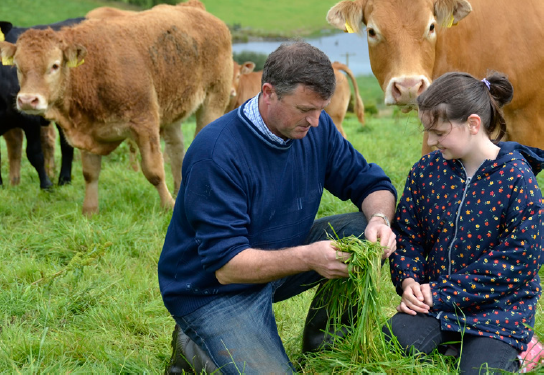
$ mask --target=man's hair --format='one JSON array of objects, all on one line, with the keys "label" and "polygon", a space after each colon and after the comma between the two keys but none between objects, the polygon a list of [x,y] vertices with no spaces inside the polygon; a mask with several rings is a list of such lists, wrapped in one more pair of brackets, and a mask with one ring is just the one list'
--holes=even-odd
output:
[{"label": "man's hair", "polygon": [[331,98],[335,90],[336,81],[333,68],[329,59],[322,51],[301,40],[295,40],[295,41],[283,43],[273,52],[268,57],[264,65],[261,86],[265,83],[270,83],[274,88],[276,94],[280,100],[283,95],[287,95],[293,92],[299,84],[306,86],[319,95],[322,99],[327,100]]}]

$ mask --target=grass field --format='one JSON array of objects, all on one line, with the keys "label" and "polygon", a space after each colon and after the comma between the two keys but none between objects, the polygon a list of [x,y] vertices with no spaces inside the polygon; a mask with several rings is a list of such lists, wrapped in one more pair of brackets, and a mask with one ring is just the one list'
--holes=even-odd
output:
[{"label": "grass field", "polygon": [[[267,1],[232,0],[202,0],[209,12],[215,15],[230,25],[262,32],[263,36],[267,33],[286,36],[315,34],[323,30],[333,30],[325,19],[326,12],[337,2],[333,0],[315,2],[308,0],[291,1],[287,0],[277,0],[272,3]],[[46,24],[60,21],[68,18],[83,17],[89,10],[102,6],[111,6],[125,9],[140,10],[136,7],[128,5],[123,2],[100,0],[3,0],[0,3],[0,20],[7,21],[19,27],[26,27],[38,24]]]},{"label": "grass field", "polygon": [[[100,183],[100,214],[88,219],[80,215],[84,189],[80,161],[75,161],[72,186],[57,187],[50,193],[39,191],[37,175],[24,158],[21,186],[0,188],[0,372],[109,373],[161,373],[170,355],[169,344],[173,323],[162,303],[157,281],[156,266],[171,214],[160,209],[157,192],[141,174],[129,169],[128,148],[124,144],[104,160]],[[417,119],[412,116],[401,115],[369,118],[366,127],[361,127],[353,116],[349,116],[344,125],[349,139],[370,161],[381,164],[400,192],[409,169],[419,156],[421,135]],[[397,372],[425,373],[453,371],[453,362],[436,355],[429,364],[389,352],[367,364],[352,362],[348,346],[309,360],[304,372]],[[290,300],[274,305],[281,337],[291,358],[299,357],[303,322],[313,293],[307,292]],[[386,316],[391,316],[399,299],[394,292],[385,265],[380,282],[382,304]],[[325,193],[318,217],[355,210],[354,206]],[[183,127],[187,145],[192,138],[195,123],[186,123]],[[544,335],[541,304],[537,320],[537,331]],[[5,159],[2,163],[2,175],[8,177],[7,164]],[[6,156],[5,144],[0,142],[0,151]],[[169,184],[172,189],[171,174],[167,171]]]},{"label": "grass field", "polygon": [[92,9],[103,6],[112,6],[124,9],[139,10],[139,8],[120,2],[101,0],[2,0],[0,3],[0,20],[10,22],[14,25],[20,27],[27,27],[39,24],[47,24],[57,22],[69,18],[84,17],[86,13]]},{"label": "grass field", "polygon": [[[84,184],[77,150],[71,186],[55,187],[52,192],[41,192],[35,171],[23,156],[21,186],[0,188],[0,373],[161,373],[171,354],[170,343],[173,321],[163,305],[157,282],[157,263],[171,215],[160,208],[158,194],[141,173],[130,170],[127,145],[123,145],[104,159],[99,186],[101,214],[88,218],[81,215]],[[357,78],[363,100],[381,110],[378,116],[367,117],[367,125],[362,128],[351,114],[343,122],[348,138],[367,159],[382,166],[400,193],[410,168],[420,155],[422,134],[416,116],[400,114],[382,105],[383,94],[373,76]],[[323,15],[335,2],[284,1],[266,2],[203,0],[209,10],[229,23],[277,32],[304,33],[327,28]],[[351,345],[347,342],[333,352],[321,354],[307,361],[304,373],[445,373],[455,371],[455,363],[447,358],[432,355],[429,362],[421,362],[413,358],[403,358],[396,353],[385,352],[366,364],[351,360]],[[0,0],[0,19],[22,26],[53,22],[82,15],[98,6],[124,4],[90,0]],[[302,328],[313,290],[274,306],[280,333],[289,356],[294,360],[300,355]],[[386,317],[393,315],[399,299],[392,288],[386,264],[379,281],[381,303]],[[325,191],[317,217],[357,210],[351,203],[340,201]],[[7,154],[4,141],[0,141],[0,152],[3,157],[0,168],[6,184],[8,175]],[[544,338],[543,304],[539,303],[536,332]],[[190,144],[195,124],[189,121],[183,125],[186,145]],[[167,179],[170,190],[174,185],[167,165]],[[544,187],[544,174],[537,179]],[[57,149],[57,166],[61,156]]]}]

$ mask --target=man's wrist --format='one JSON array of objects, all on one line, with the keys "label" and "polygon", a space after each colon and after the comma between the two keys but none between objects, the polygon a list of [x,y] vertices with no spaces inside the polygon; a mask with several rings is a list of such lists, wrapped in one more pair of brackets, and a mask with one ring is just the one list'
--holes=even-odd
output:
[{"label": "man's wrist", "polygon": [[371,216],[371,219],[375,217],[379,217],[379,218],[383,219],[384,223],[389,227],[391,227],[389,219],[385,214],[380,213],[376,213]]}]

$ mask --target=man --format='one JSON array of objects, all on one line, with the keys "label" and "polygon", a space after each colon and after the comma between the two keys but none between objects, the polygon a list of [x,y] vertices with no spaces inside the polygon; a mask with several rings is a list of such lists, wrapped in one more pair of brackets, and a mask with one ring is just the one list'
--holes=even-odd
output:
[{"label": "man", "polygon": [[[339,253],[327,236],[331,225],[339,236],[364,235],[371,241],[379,240],[385,248],[383,258],[388,257],[396,248],[395,236],[388,225],[395,208],[396,192],[390,180],[379,166],[368,163],[341,135],[328,115],[323,111],[335,90],[335,76],[330,62],[324,53],[303,41],[282,45],[268,57],[263,70],[261,93],[238,108],[205,127],[194,140],[187,152],[183,166],[183,179],[158,266],[161,291],[165,305],[177,323],[173,341],[174,351],[168,372],[181,371],[185,363],[182,355],[199,370],[220,368],[221,373],[293,372],[294,368],[286,354],[277,330],[271,304],[299,294],[326,279],[347,277],[346,253]],[[305,326],[303,351],[313,351],[332,340],[324,334],[327,314],[322,305],[313,303]],[[342,200],[351,199],[361,212],[333,216],[315,220],[324,187]]]}]

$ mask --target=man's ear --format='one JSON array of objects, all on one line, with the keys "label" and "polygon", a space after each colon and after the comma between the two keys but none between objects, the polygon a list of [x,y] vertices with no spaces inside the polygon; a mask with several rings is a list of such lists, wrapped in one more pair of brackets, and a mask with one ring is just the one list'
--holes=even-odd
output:
[{"label": "man's ear", "polygon": [[77,44],[67,46],[64,50],[64,56],[68,67],[76,67],[84,63],[84,58],[88,52],[84,46]]},{"label": "man's ear", "polygon": [[13,44],[8,42],[2,41],[0,41],[0,48],[2,64],[5,65],[13,65],[13,58],[15,54],[17,49],[16,45]]},{"label": "man's ear", "polygon": [[474,135],[478,133],[481,127],[481,119],[479,115],[475,114],[471,114],[468,118],[467,120],[469,128],[469,132]]},{"label": "man's ear", "polygon": [[275,98],[277,98],[274,87],[269,83],[264,83],[261,89],[261,92],[263,100],[266,104],[270,104],[274,99]]}]

